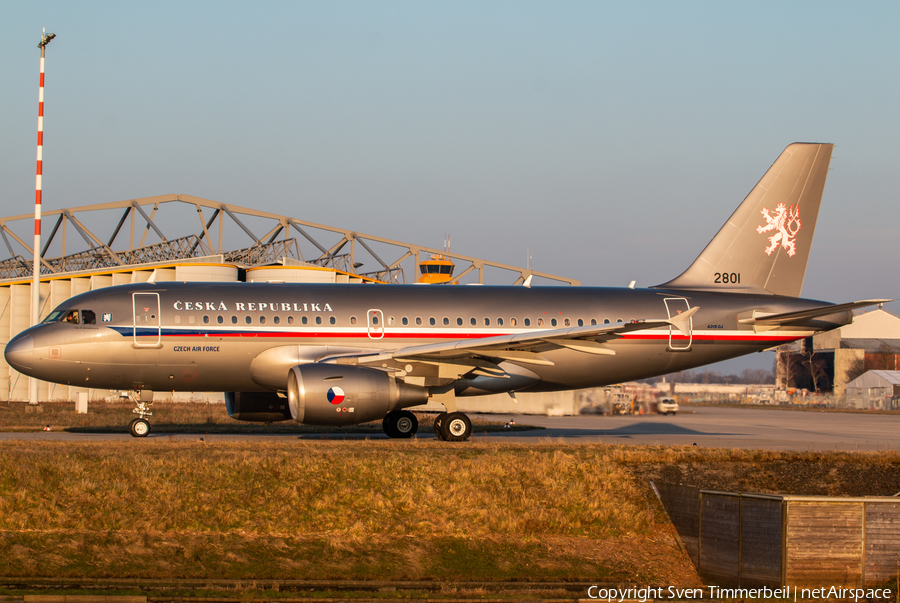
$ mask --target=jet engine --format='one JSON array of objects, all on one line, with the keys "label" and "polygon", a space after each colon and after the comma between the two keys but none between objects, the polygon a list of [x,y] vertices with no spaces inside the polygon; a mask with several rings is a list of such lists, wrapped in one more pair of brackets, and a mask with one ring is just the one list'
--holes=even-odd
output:
[{"label": "jet engine", "polygon": [[428,399],[428,390],[399,381],[383,371],[364,367],[316,363],[294,366],[288,373],[288,401],[291,417],[299,423],[318,425],[344,425],[357,424],[384,418],[390,411],[426,403]]},{"label": "jet engine", "polygon": [[252,422],[272,423],[291,419],[291,414],[288,405],[288,401],[273,392],[225,392],[226,409],[230,417],[237,420]]}]

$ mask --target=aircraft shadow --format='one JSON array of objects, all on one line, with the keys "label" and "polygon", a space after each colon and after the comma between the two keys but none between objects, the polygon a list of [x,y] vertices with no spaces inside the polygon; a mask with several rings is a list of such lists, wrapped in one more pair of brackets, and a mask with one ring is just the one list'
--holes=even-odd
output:
[{"label": "aircraft shadow", "polygon": [[495,432],[490,435],[511,436],[564,437],[583,437],[587,436],[604,437],[617,437],[667,435],[702,436],[737,436],[746,434],[735,432],[700,431],[669,423],[637,423],[609,429],[561,428],[551,427],[539,432]]}]

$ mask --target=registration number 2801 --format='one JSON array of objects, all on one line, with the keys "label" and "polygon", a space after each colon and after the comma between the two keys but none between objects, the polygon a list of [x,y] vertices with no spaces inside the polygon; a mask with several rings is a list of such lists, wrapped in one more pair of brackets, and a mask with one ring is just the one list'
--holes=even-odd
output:
[{"label": "registration number 2801", "polygon": [[739,284],[741,281],[741,273],[721,273],[717,272],[715,275],[715,283],[720,284]]}]

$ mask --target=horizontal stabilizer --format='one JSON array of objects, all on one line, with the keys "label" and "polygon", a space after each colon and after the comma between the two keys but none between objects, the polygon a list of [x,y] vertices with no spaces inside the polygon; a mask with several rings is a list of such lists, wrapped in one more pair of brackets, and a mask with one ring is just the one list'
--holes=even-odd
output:
[{"label": "horizontal stabilizer", "polygon": [[800,311],[791,312],[741,319],[737,322],[750,325],[776,326],[802,320],[836,314],[851,311],[855,309],[886,303],[894,300],[884,299],[875,299],[847,303],[843,304],[822,306],[816,308]]}]

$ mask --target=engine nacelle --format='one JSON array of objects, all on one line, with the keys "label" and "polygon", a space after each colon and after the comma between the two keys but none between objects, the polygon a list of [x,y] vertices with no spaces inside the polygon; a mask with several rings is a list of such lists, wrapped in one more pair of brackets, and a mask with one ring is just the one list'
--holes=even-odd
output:
[{"label": "engine nacelle", "polygon": [[292,419],[287,399],[280,397],[275,392],[225,392],[225,401],[228,414],[234,419],[243,421],[272,423]]},{"label": "engine nacelle", "polygon": [[428,391],[424,388],[410,385],[399,381],[382,371],[364,367],[316,363],[294,366],[288,373],[288,403],[292,418],[299,423],[318,425],[350,425],[381,419],[390,411],[426,403],[428,399]]}]

